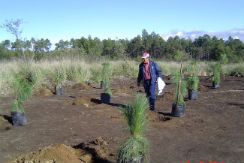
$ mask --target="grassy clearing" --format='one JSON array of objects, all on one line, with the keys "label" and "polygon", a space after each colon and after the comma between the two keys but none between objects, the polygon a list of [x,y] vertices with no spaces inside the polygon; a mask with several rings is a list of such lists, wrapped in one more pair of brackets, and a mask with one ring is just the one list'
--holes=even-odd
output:
[{"label": "grassy clearing", "polygon": [[[21,60],[4,61],[0,62],[0,92],[9,92],[9,88],[10,84],[14,77],[14,74],[20,72],[25,77],[30,78],[33,82],[33,86],[34,90],[42,87],[46,87],[54,82],[55,74],[55,69],[60,69],[65,77],[62,83],[69,81],[76,82],[90,81],[91,82],[98,83],[102,80],[101,78],[102,64],[105,60],[87,61],[80,59],[60,59],[58,60],[42,60],[37,62],[31,61],[25,62]],[[131,60],[129,61],[117,60],[119,61],[110,61],[111,76],[137,76],[138,72],[138,68],[139,62]],[[180,68],[180,63],[176,62],[157,61],[158,64],[162,71],[163,75],[170,75],[175,68]],[[241,64],[229,64],[221,66],[224,73],[229,75],[237,73],[242,75],[244,71],[244,66]],[[198,62],[197,66],[199,70],[199,75],[203,76],[211,74],[209,63],[203,62]],[[184,61],[183,65],[184,67],[189,63]]]}]

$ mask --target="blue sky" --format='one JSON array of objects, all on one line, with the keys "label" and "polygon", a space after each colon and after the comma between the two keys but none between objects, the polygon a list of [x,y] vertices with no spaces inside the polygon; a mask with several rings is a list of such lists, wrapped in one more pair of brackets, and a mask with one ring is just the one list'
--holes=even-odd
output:
[{"label": "blue sky", "polygon": [[[163,36],[172,31],[196,31],[217,32],[235,29],[244,29],[244,0],[155,0],[108,0],[104,1],[100,0],[38,0],[1,0],[0,19],[0,24],[2,24],[7,20],[19,18],[25,20],[22,26],[23,32],[21,37],[29,39],[33,37],[38,39],[43,38],[49,38],[53,43],[61,39],[68,40],[72,38],[88,37],[89,33],[92,37],[97,37],[101,39],[110,38],[114,39],[119,38],[126,38],[130,39],[141,33],[142,29],[146,29],[150,33],[153,31]],[[7,39],[12,39],[15,37],[0,28],[0,41]]]}]

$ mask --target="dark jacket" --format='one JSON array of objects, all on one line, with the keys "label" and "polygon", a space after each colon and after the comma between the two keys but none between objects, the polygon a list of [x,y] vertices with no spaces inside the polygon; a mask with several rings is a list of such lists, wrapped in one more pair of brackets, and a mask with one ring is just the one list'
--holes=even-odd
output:
[{"label": "dark jacket", "polygon": [[[161,77],[163,80],[162,76],[161,71],[158,65],[153,61],[149,60],[150,64],[149,62],[149,68],[151,79],[151,84],[155,84],[155,83],[157,79],[157,77]],[[143,80],[143,85],[144,83],[144,63],[142,62],[139,66],[139,71],[137,81],[137,83],[140,83],[141,80]]]}]

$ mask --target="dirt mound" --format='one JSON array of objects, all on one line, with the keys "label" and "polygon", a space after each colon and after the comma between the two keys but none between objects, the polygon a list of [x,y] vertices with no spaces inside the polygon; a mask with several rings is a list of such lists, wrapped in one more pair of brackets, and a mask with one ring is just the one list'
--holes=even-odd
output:
[{"label": "dirt mound", "polygon": [[88,143],[84,144],[81,144],[81,149],[86,149],[84,150],[88,151],[93,154],[93,162],[109,162],[110,160],[114,160],[116,159],[114,151],[109,148],[109,143],[106,141],[101,137],[97,137]]},{"label": "dirt mound", "polygon": [[11,124],[5,117],[0,115],[0,131],[5,131],[11,129],[12,125]]},{"label": "dirt mound", "polygon": [[44,163],[66,163],[70,162],[75,163],[83,163],[108,162],[108,158],[110,160],[115,160],[115,154],[109,152],[108,144],[102,137],[98,137],[87,143],[82,143],[78,145],[73,147],[62,144],[57,144],[45,147],[36,151],[21,155],[10,161],[13,162],[24,163],[28,162],[37,163],[41,162]]},{"label": "dirt mound", "polygon": [[94,144],[97,145],[108,145],[108,144],[105,140],[104,141],[102,137],[98,137],[92,140],[93,145]]},{"label": "dirt mound", "polygon": [[74,89],[85,90],[93,88],[89,85],[84,83],[78,83],[74,85],[73,84],[72,89]]},{"label": "dirt mound", "polygon": [[135,92],[134,87],[133,86],[129,87],[124,86],[120,88],[112,91],[113,94],[122,94],[120,93],[129,94],[134,94]]},{"label": "dirt mound", "polygon": [[44,88],[43,88],[39,90],[34,93],[34,96],[53,96],[54,95],[51,90]]},{"label": "dirt mound", "polygon": [[172,119],[168,117],[167,117],[162,114],[160,114],[156,112],[148,110],[147,112],[148,118],[149,121],[152,122],[162,122]]},{"label": "dirt mound", "polygon": [[36,163],[40,162],[57,163],[65,163],[69,162],[76,163],[81,163],[85,162],[89,163],[92,162],[92,155],[88,153],[81,149],[76,149],[69,146],[67,146],[63,144],[56,144],[54,145],[42,148],[37,151],[29,153],[28,154],[19,156],[18,158],[13,161],[15,162],[22,163],[31,162]]},{"label": "dirt mound", "polygon": [[99,103],[98,99],[97,101],[91,97],[89,96],[78,96],[80,97],[75,97],[75,98],[65,103],[67,105],[83,105],[87,107],[95,106],[95,105],[99,104]]}]

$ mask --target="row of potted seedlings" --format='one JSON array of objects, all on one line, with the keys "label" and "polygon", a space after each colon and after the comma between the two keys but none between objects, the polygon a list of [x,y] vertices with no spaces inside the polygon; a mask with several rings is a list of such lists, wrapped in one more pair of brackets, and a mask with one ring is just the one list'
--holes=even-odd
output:
[{"label": "row of potted seedlings", "polygon": [[[11,112],[12,124],[15,126],[19,126],[26,125],[27,121],[23,106],[23,102],[28,99],[32,96],[32,89],[35,83],[35,77],[32,73],[27,71],[26,73],[21,72],[14,74],[14,78],[12,79],[11,86],[12,92],[15,96],[11,106]],[[65,78],[64,74],[62,72],[59,68],[56,68],[53,75],[53,81],[55,85],[55,92],[53,92],[57,95],[61,95],[63,94],[62,89],[62,82]]]},{"label": "row of potted seedlings", "polygon": [[[176,85],[174,102],[172,106],[172,115],[174,116],[183,117],[185,108],[184,97],[186,93],[186,87],[188,87],[188,97],[190,100],[194,100],[198,98],[197,92],[199,80],[198,75],[197,77],[198,72],[196,68],[196,63],[193,62],[188,66],[187,71],[190,75],[185,80],[182,71],[182,65],[179,71],[175,71],[173,74],[171,79]],[[27,121],[26,120],[24,112],[22,103],[26,100],[32,96],[32,92],[33,80],[31,75],[28,76],[28,78],[23,78],[19,77],[19,74],[16,74],[13,82],[12,83],[12,88],[14,95],[15,93],[15,98],[12,103],[11,112],[13,125],[25,125]],[[112,96],[112,92],[110,88],[110,66],[108,62],[103,63],[102,76],[101,88],[104,89],[104,93],[101,94],[101,102],[109,104],[110,102],[110,97]],[[62,94],[62,90],[61,83],[64,79],[64,74],[58,69],[56,69],[54,74],[55,94],[60,95]],[[218,64],[212,65],[213,74],[210,79],[212,83],[213,88],[218,88],[220,81],[220,64],[216,63]],[[21,122],[18,122],[18,119],[22,119]]]},{"label": "row of potted seedlings", "polygon": [[[174,93],[174,102],[172,106],[172,110],[171,115],[177,117],[184,117],[185,107],[184,97],[185,97],[187,89],[188,87],[188,99],[191,100],[196,100],[198,97],[198,82],[199,84],[198,71],[195,62],[191,62],[188,66],[186,71],[189,75],[185,80],[183,72],[182,63],[181,66],[180,71],[177,70],[173,72],[171,80],[176,86]],[[213,65],[212,66],[212,71],[213,73],[210,79],[211,82],[212,80],[212,86],[213,88],[217,88],[219,87],[220,79],[220,65],[221,64],[217,63]]]}]

